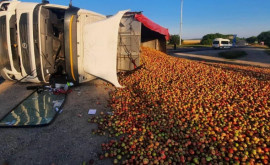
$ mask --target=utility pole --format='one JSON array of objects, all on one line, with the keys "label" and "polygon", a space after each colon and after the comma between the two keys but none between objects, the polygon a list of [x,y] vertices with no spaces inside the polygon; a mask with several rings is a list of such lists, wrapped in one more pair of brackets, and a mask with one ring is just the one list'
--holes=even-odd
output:
[{"label": "utility pole", "polygon": [[49,1],[47,0],[42,0],[42,4],[49,4]]},{"label": "utility pole", "polygon": [[70,0],[69,7],[72,7],[72,0]]},{"label": "utility pole", "polygon": [[179,43],[180,47],[182,44],[182,40],[181,42],[182,38],[182,31],[183,17],[183,0],[181,0],[181,10],[180,23],[180,35],[179,33],[180,41],[180,45]]}]

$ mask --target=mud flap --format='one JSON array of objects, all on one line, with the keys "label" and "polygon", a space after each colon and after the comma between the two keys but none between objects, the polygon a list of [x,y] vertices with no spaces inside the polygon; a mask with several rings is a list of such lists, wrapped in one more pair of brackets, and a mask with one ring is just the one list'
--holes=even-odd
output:
[{"label": "mud flap", "polygon": [[83,30],[84,38],[84,64],[83,62],[84,67],[84,71],[94,76],[99,77],[105,80],[110,82],[117,87],[123,87],[118,83],[117,72],[117,53],[118,39],[119,25],[122,17],[128,10],[124,11],[120,11],[115,15],[107,19],[86,25]]}]

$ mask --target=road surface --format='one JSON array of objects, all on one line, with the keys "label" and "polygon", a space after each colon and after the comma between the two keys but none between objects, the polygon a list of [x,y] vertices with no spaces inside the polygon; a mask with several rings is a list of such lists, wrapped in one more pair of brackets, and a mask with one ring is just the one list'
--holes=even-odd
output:
[{"label": "road surface", "polygon": [[219,50],[207,49],[196,51],[188,52],[182,53],[184,52],[170,52],[170,55],[177,57],[185,58],[187,59],[203,61],[216,62],[227,63],[245,65],[249,65],[263,67],[270,68],[270,56],[266,52],[265,54],[265,49],[248,47],[244,47],[240,48],[234,48],[230,50],[242,50],[246,52],[247,54],[246,56],[236,59],[227,59],[223,58],[218,55],[219,53],[225,51],[229,51],[227,50]]}]

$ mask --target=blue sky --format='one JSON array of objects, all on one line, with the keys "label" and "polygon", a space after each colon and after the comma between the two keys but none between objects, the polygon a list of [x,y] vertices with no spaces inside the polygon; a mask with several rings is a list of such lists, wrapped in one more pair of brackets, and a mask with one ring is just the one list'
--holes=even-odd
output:
[{"label": "blue sky", "polygon": [[[270,30],[270,0],[184,0],[183,19],[183,38],[187,39],[200,38],[204,35],[210,33],[236,34],[240,37],[248,37],[257,35],[261,32]],[[106,15],[110,15],[115,14],[118,10],[130,9],[133,11],[143,11],[144,15],[161,25],[168,28],[171,34],[179,34],[180,18],[180,0],[105,0],[73,0],[73,5],[82,8],[94,11]],[[52,0],[49,2],[57,4],[68,5],[70,0]],[[41,2],[41,0],[22,0],[29,2]]]}]

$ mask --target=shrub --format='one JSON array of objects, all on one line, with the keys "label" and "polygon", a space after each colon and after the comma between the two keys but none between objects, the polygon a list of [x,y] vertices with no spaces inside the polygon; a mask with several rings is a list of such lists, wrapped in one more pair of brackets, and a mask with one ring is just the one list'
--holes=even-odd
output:
[{"label": "shrub", "polygon": [[259,36],[258,34],[258,38],[257,36],[259,42],[263,42],[266,44],[264,45],[270,46],[270,31],[265,31],[267,32],[262,32]]},{"label": "shrub", "polygon": [[214,33],[216,34],[208,34],[204,36],[203,37],[201,41],[201,44],[204,45],[211,45],[214,39],[217,38],[222,38],[229,39],[229,36],[233,36],[231,35],[225,35],[218,33]]},{"label": "shrub", "polygon": [[220,52],[219,54],[220,56],[225,58],[228,59],[234,59],[242,57],[248,54],[244,51],[226,51],[224,52]]},{"label": "shrub", "polygon": [[257,40],[258,42],[258,38],[255,36],[253,36],[246,39],[246,41],[247,43],[252,44],[256,42]]},{"label": "shrub", "polygon": [[180,39],[179,35],[171,35],[170,37],[169,44],[175,44],[179,45],[180,43]]}]

